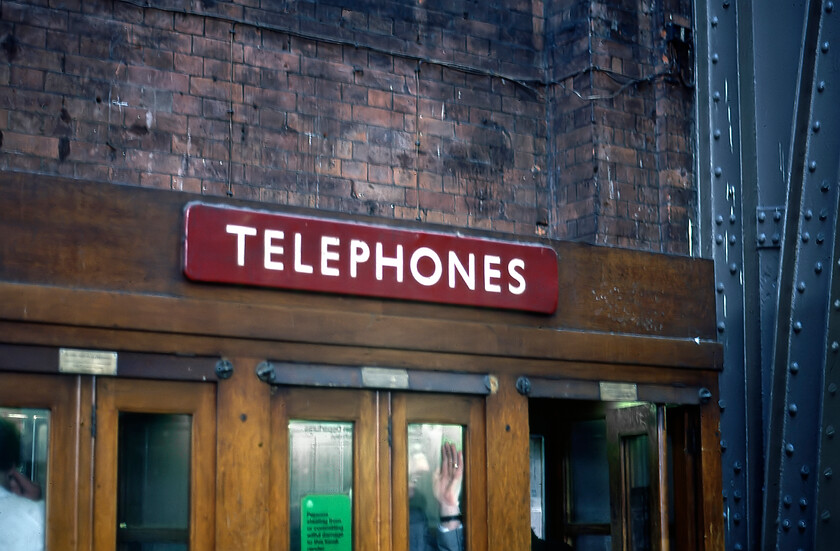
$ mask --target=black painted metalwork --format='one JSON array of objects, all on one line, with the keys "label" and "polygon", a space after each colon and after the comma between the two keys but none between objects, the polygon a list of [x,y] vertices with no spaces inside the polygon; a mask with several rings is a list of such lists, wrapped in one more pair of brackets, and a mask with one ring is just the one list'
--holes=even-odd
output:
[{"label": "black painted metalwork", "polygon": [[840,542],[840,495],[834,487],[835,472],[840,476],[840,450],[835,433],[840,424],[840,254],[838,210],[840,191],[840,14],[832,0],[785,0],[757,1],[697,0],[698,51],[706,52],[706,62],[698,66],[698,81],[708,81],[708,88],[699,88],[699,178],[709,184],[700,199],[706,203],[703,251],[715,258],[719,339],[724,345],[724,370],[721,376],[721,419],[726,549],[832,549]]}]

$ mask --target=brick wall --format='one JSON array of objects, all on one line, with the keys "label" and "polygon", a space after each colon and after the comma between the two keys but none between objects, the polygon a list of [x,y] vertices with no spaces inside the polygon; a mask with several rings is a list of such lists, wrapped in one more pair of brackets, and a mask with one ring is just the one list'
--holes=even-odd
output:
[{"label": "brick wall", "polygon": [[[692,90],[672,79],[647,76],[670,68],[663,24],[668,14],[691,10],[670,0],[613,2],[610,6],[591,0],[281,1],[239,0],[235,2],[161,2],[84,0],[0,2],[0,170],[60,175],[393,218],[597,242],[646,249],[688,252],[686,225],[696,213],[692,160]],[[577,95],[605,96],[609,99],[582,99]]]}]

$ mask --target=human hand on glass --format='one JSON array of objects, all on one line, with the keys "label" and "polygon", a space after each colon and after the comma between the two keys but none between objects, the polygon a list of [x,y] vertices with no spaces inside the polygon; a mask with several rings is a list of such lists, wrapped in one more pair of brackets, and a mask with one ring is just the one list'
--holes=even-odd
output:
[{"label": "human hand on glass", "polygon": [[7,483],[9,491],[17,495],[33,500],[37,500],[41,498],[41,487],[19,472],[15,469],[11,469],[8,473],[7,478]]},{"label": "human hand on glass", "polygon": [[[442,445],[441,456],[441,463],[435,474],[433,481],[433,493],[440,506],[440,514],[442,518],[460,515],[460,497],[464,471],[463,452],[458,450],[453,443],[447,442]],[[445,521],[440,524],[445,528],[457,528],[460,524],[460,519]]]}]

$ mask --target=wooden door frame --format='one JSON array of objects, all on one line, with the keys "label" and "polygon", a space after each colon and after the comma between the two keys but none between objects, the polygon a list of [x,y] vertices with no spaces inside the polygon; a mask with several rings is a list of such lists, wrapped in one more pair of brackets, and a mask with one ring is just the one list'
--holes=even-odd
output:
[{"label": "wooden door frame", "polygon": [[75,550],[79,542],[82,523],[79,504],[80,488],[84,486],[84,474],[80,468],[79,455],[80,434],[84,425],[80,418],[79,397],[81,383],[78,377],[46,376],[29,374],[0,372],[0,404],[4,407],[46,409],[50,410],[47,476],[48,488],[44,488],[46,503],[46,524],[45,529],[46,547],[52,551]]},{"label": "wooden door frame", "polygon": [[189,548],[195,551],[215,548],[216,416],[216,393],[214,384],[108,378],[99,377],[96,386],[96,424],[94,478],[94,519],[93,544],[97,551],[116,549],[118,452],[118,420],[120,411],[162,414],[187,414],[192,415]]}]

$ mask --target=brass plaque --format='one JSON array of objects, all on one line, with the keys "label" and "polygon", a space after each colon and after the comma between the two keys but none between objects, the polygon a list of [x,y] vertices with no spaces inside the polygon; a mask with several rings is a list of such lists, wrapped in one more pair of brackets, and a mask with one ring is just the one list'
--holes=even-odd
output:
[{"label": "brass plaque", "polygon": [[638,397],[637,384],[627,383],[605,382],[599,382],[600,388],[600,396],[602,401],[615,401],[619,402],[628,401],[637,401]]},{"label": "brass plaque", "polygon": [[362,382],[365,387],[395,389],[405,389],[409,388],[409,380],[407,370],[367,367],[361,369],[362,377]]},{"label": "brass plaque", "polygon": [[59,354],[59,371],[63,373],[68,373],[94,375],[116,375],[117,371],[117,360],[118,356],[117,352],[60,348]]}]

